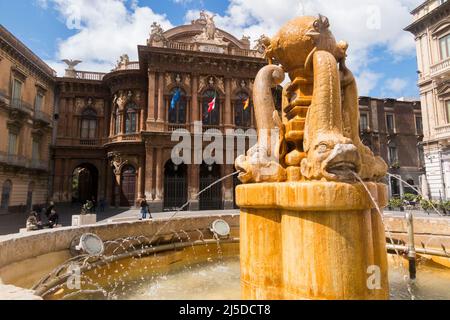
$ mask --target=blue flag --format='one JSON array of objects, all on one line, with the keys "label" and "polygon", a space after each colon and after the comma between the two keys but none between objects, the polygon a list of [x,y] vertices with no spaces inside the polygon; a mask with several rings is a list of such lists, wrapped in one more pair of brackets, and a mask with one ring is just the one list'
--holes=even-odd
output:
[{"label": "blue flag", "polygon": [[171,103],[171,109],[174,109],[176,105],[176,103],[180,100],[181,96],[181,92],[179,88],[177,88],[172,98]]}]

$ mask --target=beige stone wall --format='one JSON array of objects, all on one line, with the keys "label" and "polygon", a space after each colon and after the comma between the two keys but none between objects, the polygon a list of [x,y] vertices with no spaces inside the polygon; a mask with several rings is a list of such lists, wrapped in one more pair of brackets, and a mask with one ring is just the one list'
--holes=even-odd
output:
[{"label": "beige stone wall", "polygon": [[[50,71],[42,69],[45,65],[41,62],[36,64],[38,58],[24,48],[20,42],[12,42],[7,40],[13,35],[9,35],[3,28],[0,33],[0,40],[6,37],[6,43],[12,43],[14,47],[4,50],[7,46],[2,42],[0,49],[0,150],[1,157],[0,162],[0,191],[5,180],[11,180],[13,186],[10,198],[9,207],[10,211],[19,211],[20,207],[26,205],[29,183],[34,181],[33,204],[44,204],[48,196],[48,187],[50,148],[52,133],[52,122],[54,110],[54,85],[53,76]],[[10,126],[7,125],[13,120],[17,121],[19,129],[18,133],[17,150],[16,158],[8,156],[8,150]],[[11,102],[13,80],[15,77],[22,82],[21,98],[22,102],[26,107],[24,112],[18,111],[24,109],[15,107]],[[40,139],[39,163],[33,162],[33,140],[36,136]],[[40,91],[44,96],[40,113],[35,110],[36,95]],[[41,120],[44,116],[49,123],[45,125]],[[22,55],[22,59],[18,59],[18,51]],[[38,68],[37,64],[42,64]]]},{"label": "beige stone wall", "polygon": [[27,195],[30,182],[34,182],[32,202],[33,205],[38,204],[42,205],[46,203],[48,195],[48,180],[47,176],[28,174],[19,174],[11,172],[0,172],[0,185],[1,187],[6,180],[10,180],[12,183],[12,189],[9,206],[14,207],[25,206],[27,201]]}]

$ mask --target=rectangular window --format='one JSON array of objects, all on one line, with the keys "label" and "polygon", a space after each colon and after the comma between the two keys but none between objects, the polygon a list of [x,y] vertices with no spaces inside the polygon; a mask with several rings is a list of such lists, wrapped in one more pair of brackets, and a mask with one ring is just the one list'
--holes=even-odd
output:
[{"label": "rectangular window", "polygon": [[439,39],[439,43],[441,56],[441,61],[450,57],[450,34],[447,35]]},{"label": "rectangular window", "polygon": [[394,132],[395,128],[394,114],[386,114],[386,122],[387,130],[390,132]]},{"label": "rectangular window", "polygon": [[368,115],[365,113],[361,113],[360,116],[360,131],[367,131],[369,128],[368,119]]},{"label": "rectangular window", "polygon": [[39,141],[33,140],[32,147],[32,160],[40,160],[40,145]]},{"label": "rectangular window", "polygon": [[17,155],[18,149],[18,138],[17,134],[9,132],[8,147],[8,154],[11,155]]},{"label": "rectangular window", "polygon": [[420,135],[423,134],[423,130],[422,117],[418,116],[415,117],[416,133]]},{"label": "rectangular window", "polygon": [[12,93],[12,100],[16,100],[16,101],[21,99],[22,91],[22,82],[16,79],[13,80]]},{"label": "rectangular window", "polygon": [[93,119],[83,119],[81,123],[82,123],[81,130],[81,138],[84,139],[95,139],[96,135],[96,125],[97,121]]},{"label": "rectangular window", "polygon": [[41,93],[37,93],[35,101],[35,111],[41,111],[42,109],[44,97],[45,96]]},{"label": "rectangular window", "polygon": [[389,146],[388,149],[388,156],[390,164],[392,164],[398,161],[397,152],[397,148],[394,146]]},{"label": "rectangular window", "polygon": [[96,128],[97,120],[89,120],[89,136],[88,134],[89,139],[95,139],[96,137]]},{"label": "rectangular window", "polygon": [[447,123],[450,123],[450,100],[446,100],[448,101],[445,101],[446,107]]}]

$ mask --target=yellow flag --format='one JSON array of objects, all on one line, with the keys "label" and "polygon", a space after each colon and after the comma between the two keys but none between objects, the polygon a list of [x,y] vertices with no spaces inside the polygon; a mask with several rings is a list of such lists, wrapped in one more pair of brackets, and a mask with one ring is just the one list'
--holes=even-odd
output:
[{"label": "yellow flag", "polygon": [[245,110],[249,107],[250,103],[250,98],[249,98],[244,102],[244,106],[243,109]]}]

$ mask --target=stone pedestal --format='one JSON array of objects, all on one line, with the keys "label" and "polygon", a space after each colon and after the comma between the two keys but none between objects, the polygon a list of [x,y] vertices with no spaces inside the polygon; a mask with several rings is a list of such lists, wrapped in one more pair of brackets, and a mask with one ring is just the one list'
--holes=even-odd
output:
[{"label": "stone pedestal", "polygon": [[[242,297],[246,299],[389,299],[387,256],[384,231],[381,219],[364,187],[360,184],[353,184],[326,182],[288,182],[286,183],[265,183],[241,185],[236,189],[237,204],[241,207],[240,242]],[[367,183],[369,190],[382,208],[387,204],[387,187],[381,184]]]},{"label": "stone pedestal", "polygon": [[97,215],[95,214],[87,214],[85,215],[73,215],[72,218],[72,226],[79,226],[96,224],[97,222]]}]

